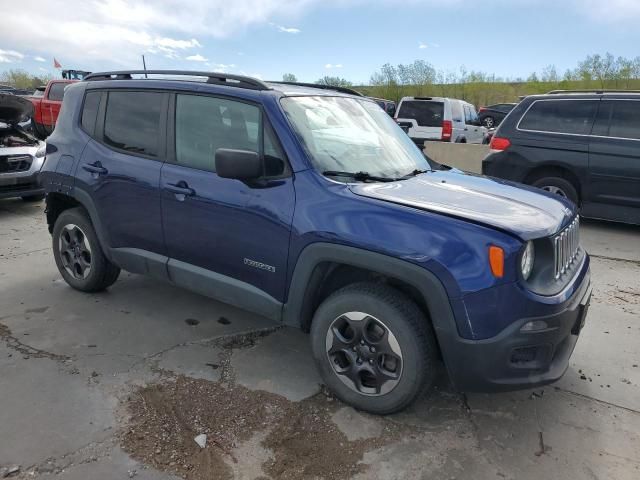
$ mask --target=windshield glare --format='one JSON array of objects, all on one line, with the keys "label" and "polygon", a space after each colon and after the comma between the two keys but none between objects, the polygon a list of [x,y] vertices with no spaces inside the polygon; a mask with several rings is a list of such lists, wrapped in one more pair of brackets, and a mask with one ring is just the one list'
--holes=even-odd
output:
[{"label": "windshield glare", "polygon": [[322,172],[329,171],[366,172],[373,176],[395,178],[407,175],[417,170],[430,170],[429,164],[418,148],[391,118],[373,101],[353,98],[317,96],[285,97],[281,101],[284,110],[311,158],[315,168]]}]

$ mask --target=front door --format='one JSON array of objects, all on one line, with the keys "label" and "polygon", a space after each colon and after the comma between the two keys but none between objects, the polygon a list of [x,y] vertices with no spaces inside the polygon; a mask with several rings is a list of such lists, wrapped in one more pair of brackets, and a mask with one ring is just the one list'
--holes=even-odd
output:
[{"label": "front door", "polygon": [[[171,161],[163,166],[161,177],[163,224],[169,264],[169,274],[175,282],[232,304],[239,304],[265,315],[270,303],[283,302],[290,232],[295,200],[292,179],[283,153],[259,106],[225,98],[190,94],[177,94],[172,98],[173,142],[169,149]],[[265,177],[258,181],[248,182],[218,177],[215,171],[215,151],[221,148],[248,150],[260,153],[265,161]]]},{"label": "front door", "polygon": [[640,209],[640,101],[624,99],[615,100],[602,99],[590,139],[589,154],[589,173],[590,179],[586,201],[636,209]]}]

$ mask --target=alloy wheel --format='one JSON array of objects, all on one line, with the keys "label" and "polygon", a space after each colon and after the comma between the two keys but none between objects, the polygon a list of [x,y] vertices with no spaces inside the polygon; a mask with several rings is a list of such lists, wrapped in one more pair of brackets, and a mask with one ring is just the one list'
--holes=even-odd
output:
[{"label": "alloy wheel", "polygon": [[402,375],[403,361],[401,348],[393,332],[380,320],[364,312],[347,312],[334,319],[327,332],[326,339],[326,351],[329,362],[335,374],[351,389],[361,394],[375,396],[387,394],[396,387]]},{"label": "alloy wheel", "polygon": [[493,118],[491,117],[487,117],[484,119],[484,123],[485,127],[489,128],[493,128],[495,123]]},{"label": "alloy wheel", "polygon": [[550,193],[558,195],[565,198],[568,198],[565,192],[560,188],[556,186],[542,186],[540,188]]},{"label": "alloy wheel", "polygon": [[74,224],[68,224],[63,227],[59,237],[59,251],[62,264],[67,272],[75,278],[81,280],[87,278],[90,273],[92,256],[90,243],[87,237],[80,227]]}]

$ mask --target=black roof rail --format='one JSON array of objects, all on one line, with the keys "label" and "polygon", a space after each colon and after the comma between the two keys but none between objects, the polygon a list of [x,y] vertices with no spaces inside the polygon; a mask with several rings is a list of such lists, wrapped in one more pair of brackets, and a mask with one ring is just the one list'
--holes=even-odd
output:
[{"label": "black roof rail", "polygon": [[298,82],[276,81],[270,81],[267,83],[286,85],[300,86],[305,87],[322,89],[327,90],[332,90],[343,93],[358,96],[364,96],[363,94],[352,89],[345,87],[333,86],[329,85],[308,83]]},{"label": "black roof rail", "polygon": [[91,73],[84,78],[85,81],[112,80],[128,80],[133,78],[132,75],[150,75],[179,76],[202,77],[207,77],[206,83],[220,85],[232,86],[242,88],[257,90],[270,90],[271,88],[265,83],[260,80],[251,77],[224,73],[196,71],[168,70],[124,70],[122,71],[112,71]]},{"label": "black roof rail", "polygon": [[547,93],[548,95],[559,94],[584,93],[604,94],[607,93],[640,93],[640,90],[634,90],[612,89],[574,89],[570,90],[553,90]]}]

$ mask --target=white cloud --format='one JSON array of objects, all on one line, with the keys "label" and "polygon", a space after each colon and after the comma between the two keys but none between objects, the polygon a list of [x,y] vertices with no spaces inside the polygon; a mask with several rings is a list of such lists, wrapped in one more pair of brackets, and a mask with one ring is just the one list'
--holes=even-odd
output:
[{"label": "white cloud", "polygon": [[40,62],[46,62],[46,59],[40,56],[35,56],[33,57],[35,61]]},{"label": "white cloud", "polygon": [[49,70],[45,68],[41,67],[38,68],[38,69],[43,72],[45,72],[49,73]]},{"label": "white cloud", "polygon": [[199,54],[194,54],[196,55],[187,56],[185,59],[189,61],[202,62],[207,62],[208,59],[203,56]]},{"label": "white cloud", "polygon": [[419,47],[417,48],[422,49],[427,49],[428,47],[428,45],[422,42],[419,42]]},{"label": "white cloud", "polygon": [[330,69],[337,68],[335,69],[343,68],[343,65],[341,64],[333,64],[327,63],[325,66],[326,69]]},{"label": "white cloud", "polygon": [[25,56],[21,53],[14,50],[6,50],[0,49],[0,63],[13,63],[21,61]]},{"label": "white cloud", "polygon": [[608,0],[604,2],[601,0],[573,0],[580,12],[589,16],[593,19],[602,22],[612,22],[616,23],[622,21],[634,22],[640,19],[640,2],[637,0]]},{"label": "white cloud", "polygon": [[287,27],[273,23],[271,21],[270,25],[274,27],[280,32],[284,33],[297,34],[301,32],[301,30],[297,28],[293,27]]}]

